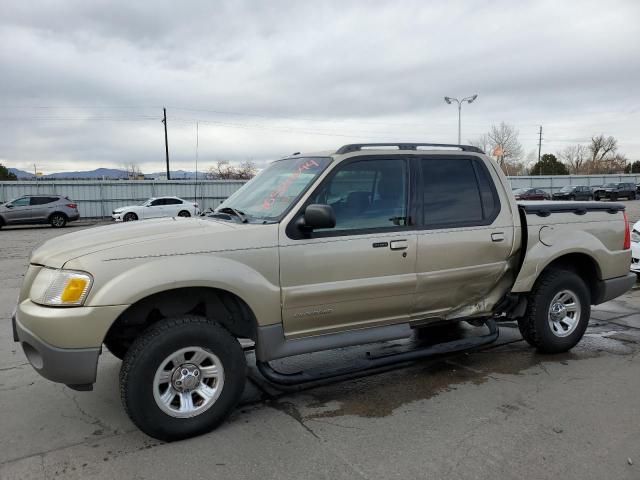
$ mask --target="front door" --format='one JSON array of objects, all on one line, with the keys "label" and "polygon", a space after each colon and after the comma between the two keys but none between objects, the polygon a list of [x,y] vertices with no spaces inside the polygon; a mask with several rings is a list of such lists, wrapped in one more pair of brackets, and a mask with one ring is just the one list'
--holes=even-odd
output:
[{"label": "front door", "polygon": [[459,307],[472,305],[482,301],[504,275],[514,240],[513,220],[508,205],[501,205],[500,198],[494,184],[499,181],[496,173],[492,174],[482,160],[476,157],[445,157],[434,156],[421,159],[421,212],[419,221],[421,229],[418,234],[417,283],[416,305],[412,317],[416,320],[428,318],[442,318]]},{"label": "front door", "polygon": [[[303,336],[407,321],[413,305],[415,289],[416,232],[409,219],[409,165],[406,159],[399,157],[378,157],[348,160],[338,165],[315,190],[305,204],[329,204],[336,214],[336,228],[319,230],[306,235],[294,227],[296,216],[289,226],[283,223],[280,232],[280,276],[282,292],[282,315],[285,334],[290,337]],[[303,215],[304,207],[297,214]]]},{"label": "front door", "polygon": [[6,209],[6,213],[4,215],[6,219],[7,223],[29,223],[32,217],[31,213],[30,198],[31,197],[25,196],[17,199],[5,205]]},{"label": "front door", "polygon": [[144,208],[143,213],[145,219],[162,217],[165,216],[165,209],[166,199],[160,198],[152,201],[148,206]]}]

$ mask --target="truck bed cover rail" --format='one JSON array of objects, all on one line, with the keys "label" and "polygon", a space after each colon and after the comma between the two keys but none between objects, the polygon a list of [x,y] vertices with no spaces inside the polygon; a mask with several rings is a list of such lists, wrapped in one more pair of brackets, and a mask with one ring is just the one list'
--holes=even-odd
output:
[{"label": "truck bed cover rail", "polygon": [[518,202],[518,206],[527,214],[535,214],[542,217],[546,217],[553,213],[573,213],[577,215],[583,215],[590,211],[604,211],[613,214],[625,210],[624,204],[614,203],[584,202],[550,202],[538,203]]}]

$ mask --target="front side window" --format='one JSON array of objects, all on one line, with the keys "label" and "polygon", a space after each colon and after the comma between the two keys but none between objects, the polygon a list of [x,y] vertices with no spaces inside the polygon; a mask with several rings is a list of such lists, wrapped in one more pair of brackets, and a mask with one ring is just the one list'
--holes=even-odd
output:
[{"label": "front side window", "polygon": [[423,209],[423,222],[425,226],[433,228],[452,226],[480,225],[485,224],[493,220],[500,208],[498,198],[489,176],[484,167],[469,159],[437,159],[422,159]]},{"label": "front side window", "polygon": [[166,204],[166,200],[164,199],[156,199],[151,202],[151,206],[161,206]]},{"label": "front side window", "polygon": [[331,177],[310,199],[308,203],[327,204],[333,208],[336,218],[335,230],[361,230],[398,227],[407,225],[407,168],[406,161],[402,159],[383,159],[379,160],[361,160],[338,167]]},{"label": "front side window", "polygon": [[234,209],[244,215],[249,222],[261,223],[278,221],[282,216],[314,182],[331,161],[330,157],[300,157],[275,161],[221,204],[215,211],[223,213],[227,209]]},{"label": "front side window", "polygon": [[28,197],[21,197],[11,202],[11,204],[15,207],[28,206],[30,203],[30,198]]}]

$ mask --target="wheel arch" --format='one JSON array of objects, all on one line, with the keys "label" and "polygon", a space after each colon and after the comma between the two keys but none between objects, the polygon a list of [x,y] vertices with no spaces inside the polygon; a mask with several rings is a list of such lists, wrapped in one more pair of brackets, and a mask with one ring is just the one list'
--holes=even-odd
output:
[{"label": "wheel arch", "polygon": [[105,334],[104,342],[119,342],[129,346],[134,339],[150,326],[163,319],[185,315],[194,315],[206,318],[220,324],[236,338],[249,338],[255,341],[257,334],[257,320],[253,311],[245,301],[236,294],[224,289],[208,287],[184,287],[165,290],[151,294],[135,302],[119,315]]},{"label": "wheel arch", "polygon": [[539,276],[546,271],[551,269],[564,270],[568,270],[574,272],[584,281],[588,288],[592,299],[596,298],[598,291],[598,285],[599,281],[602,277],[602,273],[596,260],[590,255],[583,252],[572,252],[560,255],[548,263],[541,271]]},{"label": "wheel arch", "polygon": [[51,212],[47,218],[49,222],[53,216],[57,214],[64,216],[67,221],[69,219],[68,215],[64,212],[63,211],[56,210],[52,212]]}]

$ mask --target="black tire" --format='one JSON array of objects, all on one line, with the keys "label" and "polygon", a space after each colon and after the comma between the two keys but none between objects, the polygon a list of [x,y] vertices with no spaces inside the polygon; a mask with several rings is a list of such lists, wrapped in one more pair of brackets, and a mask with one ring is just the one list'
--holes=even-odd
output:
[{"label": "black tire", "polygon": [[595,198],[591,195],[589,196],[588,196],[587,200],[590,201],[591,201]]},{"label": "black tire", "polygon": [[631,194],[629,198],[631,200],[636,200],[636,194],[635,192]]},{"label": "black tire", "polygon": [[49,222],[53,228],[61,228],[65,227],[67,222],[67,218],[64,214],[58,213],[53,213],[49,218]]},{"label": "black tire", "polygon": [[[127,413],[133,422],[147,435],[165,441],[173,441],[200,435],[211,431],[227,418],[241,397],[245,385],[247,365],[243,351],[238,341],[220,325],[202,317],[184,316],[184,317],[164,319],[148,328],[131,346],[124,359],[120,374],[121,400]],[[199,347],[215,355],[222,365],[223,385],[219,395],[209,408],[194,416],[186,418],[177,418],[163,411],[154,397],[154,379],[159,369],[169,356],[186,347]],[[184,365],[179,367],[173,369],[183,369]]]},{"label": "black tire", "polygon": [[612,201],[617,201],[618,199],[618,195],[616,194],[611,194],[610,199]]},{"label": "black tire", "polygon": [[570,201],[575,201],[576,198],[575,195],[570,195],[569,198]]},{"label": "black tire", "polygon": [[134,221],[138,220],[138,215],[132,212],[130,212],[124,215],[123,219],[124,222]]},{"label": "black tire", "polygon": [[190,217],[191,215],[189,211],[183,210],[184,211],[180,211],[178,214],[179,217]]},{"label": "black tire", "polygon": [[[568,270],[550,269],[543,272],[529,295],[527,309],[525,315],[517,321],[522,337],[531,345],[537,348],[540,352],[549,353],[558,353],[568,351],[580,341],[587,327],[590,315],[590,292],[582,279],[575,273]],[[578,319],[571,332],[561,337],[566,332],[556,333],[550,324],[552,300],[563,291],[567,291],[576,296],[574,300],[580,310]]]}]

